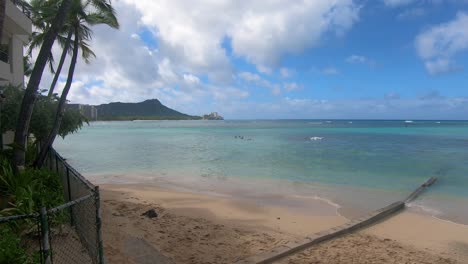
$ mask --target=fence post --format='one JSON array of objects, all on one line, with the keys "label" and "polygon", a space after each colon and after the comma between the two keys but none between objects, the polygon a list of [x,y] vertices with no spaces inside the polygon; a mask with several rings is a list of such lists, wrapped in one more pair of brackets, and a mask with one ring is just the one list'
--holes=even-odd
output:
[{"label": "fence post", "polygon": [[41,240],[43,253],[44,263],[47,264],[51,264],[51,255],[49,239],[49,229],[48,225],[47,212],[45,207],[42,207],[40,211],[41,234]]},{"label": "fence post", "polygon": [[[68,166],[65,166],[66,170],[67,185],[68,201],[72,201],[71,187],[70,180],[69,170]],[[72,227],[74,224],[73,210],[73,206],[71,206],[69,207],[70,211],[70,223]]]},{"label": "fence post", "polygon": [[56,170],[57,174],[59,172],[58,167],[58,157],[55,153],[54,157],[55,155],[55,160]]},{"label": "fence post", "polygon": [[94,190],[95,199],[96,219],[97,238],[98,254],[99,262],[97,263],[103,264],[105,263],[104,256],[101,226],[102,226],[101,220],[100,199],[100,195],[99,186],[96,186]]}]

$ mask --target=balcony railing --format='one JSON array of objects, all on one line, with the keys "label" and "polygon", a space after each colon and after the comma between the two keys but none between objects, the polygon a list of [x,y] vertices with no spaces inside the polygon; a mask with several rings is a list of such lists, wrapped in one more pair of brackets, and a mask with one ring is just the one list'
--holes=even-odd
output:
[{"label": "balcony railing", "polygon": [[30,5],[28,3],[23,0],[9,0],[18,7],[27,17],[31,19],[31,14]]}]

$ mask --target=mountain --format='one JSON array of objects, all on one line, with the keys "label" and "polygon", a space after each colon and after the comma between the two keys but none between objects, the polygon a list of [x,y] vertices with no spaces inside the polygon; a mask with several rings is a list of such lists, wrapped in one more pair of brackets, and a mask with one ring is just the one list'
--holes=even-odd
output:
[{"label": "mountain", "polygon": [[179,112],[165,106],[157,99],[151,99],[137,103],[128,103],[114,102],[107,104],[103,104],[96,106],[99,120],[183,120],[202,119],[198,116],[192,116],[185,114]]}]

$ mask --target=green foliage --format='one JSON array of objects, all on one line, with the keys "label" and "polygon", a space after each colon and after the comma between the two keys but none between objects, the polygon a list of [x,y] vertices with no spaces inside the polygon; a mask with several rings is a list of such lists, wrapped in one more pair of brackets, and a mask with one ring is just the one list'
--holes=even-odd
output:
[{"label": "green foliage", "polygon": [[19,236],[10,227],[6,226],[2,226],[0,229],[0,264],[15,263],[22,264],[33,263],[30,258],[27,254],[25,250],[21,246],[21,240]]},{"label": "green foliage", "polygon": [[[59,98],[40,95],[35,105],[33,115],[31,120],[29,132],[39,141],[45,139],[51,131],[55,117]],[[4,88],[5,100],[2,104],[1,115],[1,132],[3,133],[9,130],[13,130],[15,129],[21,102],[24,92],[23,90],[12,86],[8,86]],[[72,109],[66,109],[64,112],[64,117],[58,134],[63,137],[76,132],[81,129],[84,123],[88,123],[87,119],[78,110]]]},{"label": "green foliage", "polygon": [[28,169],[15,176],[8,161],[4,159],[0,165],[0,189],[3,196],[11,197],[10,207],[0,211],[0,215],[30,214],[36,212],[42,207],[52,208],[64,203],[63,192],[59,176],[55,173],[46,169]]}]

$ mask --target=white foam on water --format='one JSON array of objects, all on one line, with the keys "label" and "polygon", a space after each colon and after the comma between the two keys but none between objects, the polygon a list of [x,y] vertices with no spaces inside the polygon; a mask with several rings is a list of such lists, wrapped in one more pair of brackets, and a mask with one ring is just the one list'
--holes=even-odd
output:
[{"label": "white foam on water", "polygon": [[322,197],[318,195],[311,196],[299,195],[291,195],[295,198],[304,199],[312,199],[321,201],[336,208],[336,209],[340,209],[341,207],[342,206],[338,204],[329,199]]},{"label": "white foam on water", "polygon": [[440,211],[434,208],[424,205],[420,204],[422,203],[418,203],[412,202],[414,203],[409,203],[408,202],[407,207],[416,209],[435,217],[437,217],[442,215],[444,214]]},{"label": "white foam on water", "polygon": [[407,120],[403,122],[407,123],[413,123],[415,121],[409,120]]},{"label": "white foam on water", "polygon": [[324,137],[319,137],[313,136],[315,137],[310,137],[310,140],[313,141],[322,140],[323,138]]}]

